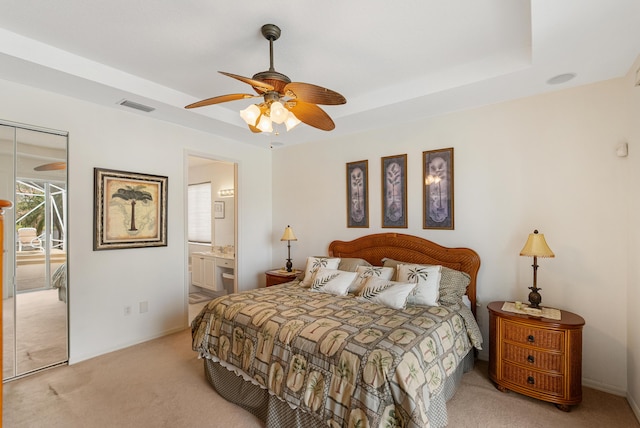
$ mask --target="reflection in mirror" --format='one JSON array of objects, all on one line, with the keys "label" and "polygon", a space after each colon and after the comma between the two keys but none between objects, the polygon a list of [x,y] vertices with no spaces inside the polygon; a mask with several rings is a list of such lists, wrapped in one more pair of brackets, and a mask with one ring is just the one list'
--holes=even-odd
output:
[{"label": "reflection in mirror", "polygon": [[[15,255],[13,250],[14,240],[13,236],[14,224],[14,209],[5,209],[4,214],[3,231],[4,239],[3,246],[5,250],[3,254],[3,276],[2,280],[3,310],[3,379],[15,376],[15,329],[13,277]],[[8,126],[0,126],[0,199],[14,201],[14,178],[15,150],[14,146],[15,128]]]},{"label": "reflection in mirror", "polygon": [[67,298],[67,278],[66,271],[67,249],[66,239],[67,147],[67,133],[55,133],[2,125],[0,129],[0,142],[2,149],[0,163],[0,174],[8,179],[1,189],[0,198],[13,201],[14,207],[5,217],[5,248],[14,249],[7,252],[9,264],[5,264],[3,283],[3,378],[7,379],[67,361],[68,357]]}]

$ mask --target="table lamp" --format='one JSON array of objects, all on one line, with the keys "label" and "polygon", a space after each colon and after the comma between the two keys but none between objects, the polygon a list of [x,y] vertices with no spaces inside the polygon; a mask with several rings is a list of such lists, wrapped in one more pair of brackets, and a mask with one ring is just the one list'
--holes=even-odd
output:
[{"label": "table lamp", "polygon": [[532,291],[529,294],[528,298],[531,308],[539,309],[539,306],[541,302],[541,296],[538,291],[541,288],[537,288],[537,271],[538,267],[537,262],[537,257],[556,257],[552,251],[548,246],[544,237],[544,234],[540,234],[537,229],[529,235],[524,247],[519,254],[522,256],[533,256],[533,286],[528,288]]},{"label": "table lamp", "polygon": [[289,243],[287,244],[288,250],[288,256],[287,260],[286,267],[287,272],[292,272],[292,263],[290,253],[290,241],[297,241],[297,239],[292,230],[290,226],[288,225],[285,230],[283,235],[281,239],[281,241],[286,241]]}]

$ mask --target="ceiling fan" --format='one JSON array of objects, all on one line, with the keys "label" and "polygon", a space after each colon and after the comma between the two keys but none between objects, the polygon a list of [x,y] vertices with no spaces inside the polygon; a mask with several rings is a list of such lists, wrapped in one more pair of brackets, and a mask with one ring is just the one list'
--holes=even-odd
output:
[{"label": "ceiling fan", "polygon": [[253,87],[257,95],[240,93],[223,95],[210,98],[185,106],[188,109],[243,99],[262,97],[264,101],[260,104],[252,105],[240,113],[252,132],[272,132],[272,123],[285,123],[288,131],[300,122],[322,130],[329,131],[335,128],[335,124],[329,115],[317,105],[337,105],[346,103],[345,97],[334,91],[313,84],[298,82],[293,82],[285,75],[274,70],[273,51],[273,42],[280,37],[281,31],[279,27],[273,24],[266,24],[261,27],[262,35],[269,41],[270,51],[270,70],[257,73],[249,78],[230,73],[218,71],[222,74],[248,84]]}]

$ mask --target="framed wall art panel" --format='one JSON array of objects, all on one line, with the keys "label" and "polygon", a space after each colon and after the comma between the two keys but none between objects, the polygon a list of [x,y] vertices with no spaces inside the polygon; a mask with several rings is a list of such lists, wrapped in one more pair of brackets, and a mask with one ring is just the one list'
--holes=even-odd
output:
[{"label": "framed wall art panel", "polygon": [[381,166],[382,176],[382,228],[407,228],[407,154],[393,156],[383,157]]},{"label": "framed wall art panel", "polygon": [[94,168],[94,250],[99,250],[167,246],[167,197],[168,177],[98,168]]},{"label": "framed wall art panel", "polygon": [[213,209],[215,219],[224,219],[225,217],[225,205],[224,201],[214,201],[213,203],[214,211]]},{"label": "framed wall art panel", "polygon": [[423,152],[423,175],[424,179],[423,200],[423,229],[454,229],[454,153],[453,148],[442,149]]},{"label": "framed wall art panel", "polygon": [[346,184],[347,204],[347,227],[352,228],[369,228],[369,212],[368,189],[368,160],[346,163]]}]

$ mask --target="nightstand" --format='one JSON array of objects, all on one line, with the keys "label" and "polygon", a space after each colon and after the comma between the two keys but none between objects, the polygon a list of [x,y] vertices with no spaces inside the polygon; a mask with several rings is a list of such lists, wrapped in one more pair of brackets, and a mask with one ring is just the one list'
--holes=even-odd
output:
[{"label": "nightstand", "polygon": [[489,312],[490,351],[489,376],[499,390],[504,392],[511,390],[535,398],[553,403],[561,410],[570,412],[570,406],[580,403],[582,399],[581,371],[582,365],[582,329],[585,323],[581,316],[567,311],[560,311],[562,319],[556,320],[509,312],[502,310],[504,302],[491,302],[487,307]]},{"label": "nightstand", "polygon": [[268,287],[279,284],[287,282],[294,280],[301,271],[295,270],[291,272],[281,269],[273,269],[265,272],[266,278],[266,287]]}]

